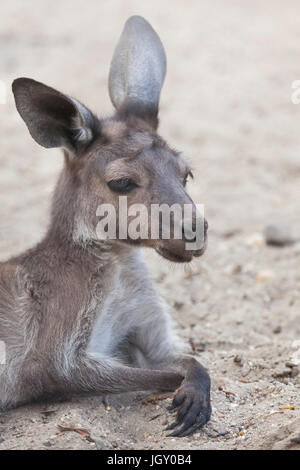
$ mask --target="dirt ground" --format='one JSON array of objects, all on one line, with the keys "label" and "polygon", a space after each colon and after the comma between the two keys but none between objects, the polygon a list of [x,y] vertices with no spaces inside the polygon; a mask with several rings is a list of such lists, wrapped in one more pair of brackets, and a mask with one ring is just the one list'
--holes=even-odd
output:
[{"label": "dirt ground", "polygon": [[[32,245],[41,238],[47,225],[50,196],[63,161],[58,150],[44,150],[32,141],[14,106],[10,88],[11,81],[18,76],[28,76],[44,82],[80,99],[101,115],[107,115],[112,110],[107,91],[107,77],[111,55],[125,20],[132,14],[144,15],[160,33],[168,55],[168,74],[162,95],[160,132],[172,145],[182,151],[194,169],[195,179],[188,188],[196,203],[204,203],[209,226],[209,248],[205,256],[190,267],[173,266],[152,252],[147,253],[154,281],[172,309],[181,334],[211,373],[213,413],[211,422],[192,437],[167,438],[163,427],[172,420],[165,408],[172,398],[156,400],[142,393],[112,398],[110,406],[104,407],[101,397],[96,397],[28,406],[0,415],[0,449],[300,449],[300,375],[297,368],[300,364],[300,242],[281,249],[265,245],[263,231],[269,223],[281,224],[296,238],[300,236],[299,208],[300,200],[300,105],[291,103],[292,82],[300,78],[299,1],[218,0],[169,0],[148,2],[139,0],[65,0],[58,2],[47,0],[10,1],[1,3],[0,28],[0,79],[8,85],[7,104],[0,104],[0,259],[4,260]],[[78,431],[64,431],[59,426],[72,427]]]}]

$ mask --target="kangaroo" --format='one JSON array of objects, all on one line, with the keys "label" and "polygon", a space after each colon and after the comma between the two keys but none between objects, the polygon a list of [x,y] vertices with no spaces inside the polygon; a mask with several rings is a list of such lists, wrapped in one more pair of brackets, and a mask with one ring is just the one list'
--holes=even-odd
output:
[{"label": "kangaroo", "polygon": [[[191,170],[178,154],[157,134],[159,98],[166,71],[166,58],[163,46],[157,34],[146,20],[134,15],[127,21],[112,58],[109,79],[109,92],[115,111],[113,117],[102,119],[97,117],[85,106],[75,99],[30,78],[17,78],[12,86],[17,109],[34,140],[45,148],[62,147],[65,163],[54,192],[49,227],[43,240],[33,249],[0,264],[0,340],[6,347],[6,362],[0,368],[0,408],[5,410],[36,400],[90,394],[102,395],[134,391],[176,391],[170,410],[177,413],[175,420],[168,428],[173,436],[187,436],[204,425],[211,418],[210,378],[205,368],[193,357],[186,354],[180,340],[176,336],[171,317],[153,287],[142,257],[142,247],[150,247],[170,261],[185,263],[205,253],[207,224],[203,217],[205,243],[200,249],[188,250],[185,243],[189,236],[182,227],[182,239],[118,237],[114,240],[97,238],[97,208],[103,203],[119,208],[120,195],[127,198],[129,204],[142,203],[148,208],[153,204],[192,204],[192,224],[200,216],[184,187]],[[117,216],[117,230],[121,223]]]}]

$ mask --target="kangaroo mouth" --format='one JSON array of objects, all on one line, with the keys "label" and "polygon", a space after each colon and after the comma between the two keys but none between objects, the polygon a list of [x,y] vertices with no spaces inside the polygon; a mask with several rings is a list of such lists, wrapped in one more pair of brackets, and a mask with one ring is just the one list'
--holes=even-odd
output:
[{"label": "kangaroo mouth", "polygon": [[206,242],[204,246],[201,250],[195,251],[185,251],[180,253],[173,251],[161,246],[156,247],[155,249],[158,254],[167,259],[170,261],[178,263],[186,263],[190,262],[193,258],[195,255],[195,257],[199,257],[203,255],[206,249]]},{"label": "kangaroo mouth", "polygon": [[178,251],[172,250],[161,245],[156,247],[155,251],[164,258],[165,258],[174,263],[189,263],[195,257],[199,257],[203,255],[206,250],[207,244],[207,240],[206,238],[204,244],[201,249],[193,251],[194,250],[190,250]]},{"label": "kangaroo mouth", "polygon": [[165,248],[160,247],[156,247],[156,252],[165,258],[173,262],[182,263],[191,261],[193,256],[190,254],[184,256],[173,252]]}]

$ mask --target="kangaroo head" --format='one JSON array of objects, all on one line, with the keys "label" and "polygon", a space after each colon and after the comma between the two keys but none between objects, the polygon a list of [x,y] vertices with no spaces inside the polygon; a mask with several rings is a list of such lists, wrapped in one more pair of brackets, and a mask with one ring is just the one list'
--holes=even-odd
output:
[{"label": "kangaroo head", "polygon": [[[105,225],[111,225],[116,243],[127,243],[152,247],[163,256],[173,261],[182,262],[190,261],[195,256],[199,256],[205,251],[207,224],[186,192],[185,184],[192,171],[176,151],[172,150],[157,133],[159,99],[166,72],[166,58],[163,46],[157,34],[143,18],[134,16],[127,21],[112,59],[109,80],[109,93],[116,112],[110,119],[99,119],[86,107],[78,101],[43,84],[27,78],[20,78],[14,81],[12,86],[17,108],[35,141],[46,148],[61,147],[65,155],[65,166],[54,195],[53,216],[57,232],[66,237],[72,236],[72,242],[81,243],[93,242],[103,235]],[[167,218],[170,224],[166,231]]]}]

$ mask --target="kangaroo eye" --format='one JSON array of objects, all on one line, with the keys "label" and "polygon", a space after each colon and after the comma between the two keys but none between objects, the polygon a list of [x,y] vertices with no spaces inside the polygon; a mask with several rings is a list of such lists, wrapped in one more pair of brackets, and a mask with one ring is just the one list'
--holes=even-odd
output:
[{"label": "kangaroo eye", "polygon": [[183,186],[185,187],[189,178],[192,178],[193,180],[194,177],[192,172],[190,170],[186,175],[183,181]]},{"label": "kangaroo eye", "polygon": [[127,193],[129,192],[136,187],[138,187],[136,183],[130,179],[126,178],[124,178],[117,180],[113,180],[107,183],[112,192],[120,193]]}]

